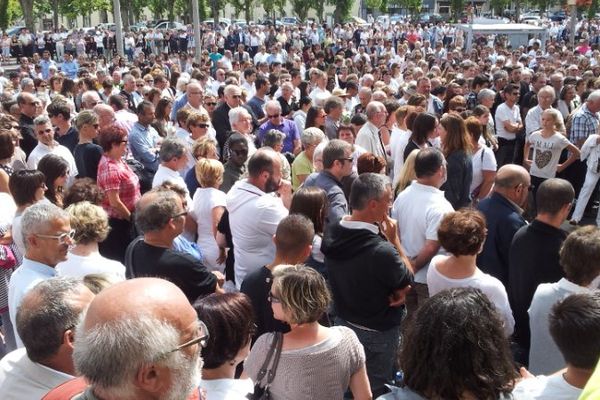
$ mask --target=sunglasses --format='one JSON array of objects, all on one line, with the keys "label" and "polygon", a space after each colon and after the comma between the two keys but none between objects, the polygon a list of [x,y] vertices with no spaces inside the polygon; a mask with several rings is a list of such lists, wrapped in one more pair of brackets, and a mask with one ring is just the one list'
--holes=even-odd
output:
[{"label": "sunglasses", "polygon": [[269,120],[270,119],[278,118],[282,115],[280,114],[276,114],[274,115],[268,115]]},{"label": "sunglasses", "polygon": [[206,103],[205,104],[205,105],[210,106],[216,106],[217,103],[215,102],[208,102]]},{"label": "sunglasses", "polygon": [[210,126],[207,124],[193,124],[193,126],[201,128],[207,128]]}]

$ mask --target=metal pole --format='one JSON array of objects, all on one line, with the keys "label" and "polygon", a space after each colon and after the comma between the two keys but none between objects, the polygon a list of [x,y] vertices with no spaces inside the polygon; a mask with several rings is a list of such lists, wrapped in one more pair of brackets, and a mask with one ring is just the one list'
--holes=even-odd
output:
[{"label": "metal pole", "polygon": [[124,50],[124,46],[122,26],[122,21],[120,7],[120,0],[113,0],[114,16],[114,21],[116,28],[115,36],[115,40],[117,48],[117,52],[121,57],[125,56]]},{"label": "metal pole", "polygon": [[199,7],[198,0],[191,0],[192,4],[193,18],[194,36],[195,44],[195,59],[199,64],[201,57],[201,51],[200,47],[201,43],[200,20],[199,15]]},{"label": "metal pole", "polygon": [[576,7],[574,0],[573,2],[569,1],[571,8],[570,30],[570,43],[572,48],[574,49],[575,47],[575,35],[577,16],[577,5]]}]

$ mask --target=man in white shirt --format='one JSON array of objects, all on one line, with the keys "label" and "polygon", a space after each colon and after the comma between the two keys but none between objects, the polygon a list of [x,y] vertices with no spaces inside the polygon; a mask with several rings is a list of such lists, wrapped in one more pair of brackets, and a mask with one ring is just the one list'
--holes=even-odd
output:
[{"label": "man in white shirt", "polygon": [[240,288],[245,276],[249,273],[271,262],[275,254],[275,248],[272,238],[281,219],[288,215],[288,210],[291,200],[291,184],[281,179],[282,174],[280,158],[276,152],[270,149],[263,148],[258,150],[250,159],[248,163],[248,178],[237,182],[228,192],[226,201],[234,247],[235,263],[234,267],[236,287]]},{"label": "man in white shirt", "polygon": [[28,169],[36,169],[40,160],[47,154],[54,154],[63,158],[69,165],[68,174],[71,182],[78,173],[74,158],[69,149],[54,140],[54,130],[50,120],[46,115],[41,115],[34,119],[34,129],[38,143],[29,156],[27,162]]},{"label": "man in white shirt", "polygon": [[554,89],[550,86],[545,86],[537,92],[538,105],[530,109],[527,113],[525,120],[525,129],[528,138],[532,132],[542,129],[541,120],[543,111],[547,109],[552,108],[552,104],[555,100],[555,96]]},{"label": "man in white shirt", "polygon": [[324,97],[325,98],[330,96],[332,94],[326,89],[327,83],[327,77],[326,72],[318,70],[318,77],[316,77],[316,87],[310,92],[309,97],[312,99],[313,103],[317,102],[317,99]]},{"label": "man in white shirt", "polygon": [[366,112],[368,122],[358,131],[355,143],[374,155],[387,159],[387,155],[380,131],[384,126],[387,119],[387,112],[383,103],[376,101],[372,101],[367,105]]},{"label": "man in white shirt", "polygon": [[20,333],[25,347],[13,351],[0,360],[0,392],[4,400],[19,399],[40,399],[51,389],[73,378],[75,371],[72,358],[75,329],[84,311],[95,296],[80,280],[72,278],[51,278],[36,285],[24,297],[16,315],[17,329]]},{"label": "man in white shirt", "polygon": [[159,153],[160,163],[152,182],[152,188],[156,187],[167,181],[182,188],[186,191],[187,204],[191,204],[191,198],[184,180],[179,171],[186,167],[188,160],[188,154],[189,152],[187,144],[180,138],[166,138],[161,145]]},{"label": "man in white shirt", "polygon": [[498,167],[508,164],[513,163],[515,150],[516,136],[523,128],[519,107],[517,103],[520,93],[520,87],[514,84],[510,83],[504,87],[503,91],[505,102],[499,105],[496,111],[495,118],[495,123],[498,140],[498,148],[496,156]]},{"label": "man in white shirt", "polygon": [[437,231],[440,223],[445,214],[453,211],[451,204],[445,199],[444,193],[438,189],[446,180],[447,171],[444,156],[440,151],[434,148],[427,148],[420,151],[415,159],[416,180],[396,198],[392,210],[392,216],[398,223],[400,240],[412,265],[412,269],[415,273],[413,290],[408,294],[406,302],[408,312],[413,314],[428,297],[427,274],[430,260],[441,250],[437,235]]}]

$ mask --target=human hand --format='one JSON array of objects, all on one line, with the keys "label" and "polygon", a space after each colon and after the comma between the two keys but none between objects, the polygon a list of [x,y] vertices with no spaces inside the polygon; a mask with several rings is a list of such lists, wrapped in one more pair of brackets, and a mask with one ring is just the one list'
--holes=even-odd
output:
[{"label": "human hand", "polygon": [[225,276],[219,271],[212,271],[212,272],[217,278],[218,286],[221,287],[222,287],[225,282]]},{"label": "human hand", "polygon": [[220,247],[219,250],[219,256],[216,260],[217,264],[221,264],[225,262],[226,258],[226,249],[222,247]]},{"label": "human hand", "polygon": [[392,242],[398,237],[397,220],[393,219],[386,214],[383,221],[381,221],[380,226],[381,230],[384,235],[388,240],[388,241]]}]

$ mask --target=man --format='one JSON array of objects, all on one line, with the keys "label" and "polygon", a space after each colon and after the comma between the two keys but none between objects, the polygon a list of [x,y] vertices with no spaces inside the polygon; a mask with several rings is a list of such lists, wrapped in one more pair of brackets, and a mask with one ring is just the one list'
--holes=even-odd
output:
[{"label": "man", "polygon": [[153,188],[160,186],[164,181],[169,181],[173,184],[178,186],[185,190],[188,204],[191,204],[191,198],[184,180],[179,172],[187,166],[188,160],[188,147],[182,139],[178,138],[166,138],[161,145],[159,153],[160,164],[153,178],[152,185]]},{"label": "man", "polygon": [[499,169],[496,176],[492,195],[479,203],[477,209],[483,213],[486,218],[488,233],[483,249],[477,259],[477,264],[481,270],[499,279],[506,288],[509,284],[508,275],[511,243],[515,234],[526,222],[522,216],[531,186],[530,176],[526,169],[518,165],[508,164]]},{"label": "man", "polygon": [[256,68],[246,68],[243,73],[244,81],[241,86],[248,94],[249,99],[254,96],[256,92],[255,83],[256,78],[257,79]]},{"label": "man", "polygon": [[100,96],[97,91],[93,90],[88,90],[83,93],[81,99],[81,109],[84,110],[92,110],[95,106],[99,104],[103,104],[103,102],[100,97]]},{"label": "man", "polygon": [[371,100],[372,94],[372,89],[369,87],[361,87],[358,92],[358,103],[354,108],[354,114],[360,114],[364,113],[367,107]]},{"label": "man", "polygon": [[[526,93],[520,100],[521,114],[522,116],[526,116],[529,110],[534,107],[538,104],[538,100],[537,96],[540,90],[547,85],[547,80],[545,72],[538,72],[533,74],[531,82],[531,90]],[[553,89],[553,94],[556,95],[556,94]]]},{"label": "man", "polygon": [[40,282],[24,296],[16,315],[17,329],[25,347],[11,352],[0,361],[0,392],[5,400],[29,399],[38,400],[50,390],[68,380],[75,374],[72,357],[75,328],[81,316],[93,298],[93,293],[78,279],[64,278],[53,278]]},{"label": "man", "polygon": [[255,93],[250,99],[247,104],[251,109],[259,123],[262,124],[267,121],[267,117],[264,111],[264,106],[268,98],[267,94],[269,93],[270,89],[270,85],[269,80],[262,76],[258,76],[254,82],[255,88],[256,88]]},{"label": "man", "polygon": [[249,297],[253,306],[257,328],[254,335],[254,339],[267,332],[289,332],[289,326],[275,319],[268,297],[272,283],[272,270],[279,265],[304,263],[311,253],[314,236],[314,228],[312,222],[302,214],[292,214],[282,219],[278,225],[273,239],[276,250],[274,259],[269,263],[248,274],[242,283],[240,291]]},{"label": "man", "polygon": [[120,95],[111,95],[108,100],[108,105],[113,109],[116,122],[121,126],[125,128],[129,135],[132,130],[134,125],[138,120],[138,118],[134,112],[136,110],[129,111],[126,107],[126,102],[124,98]]},{"label": "man", "polygon": [[33,120],[39,114],[38,107],[41,107],[41,101],[33,95],[29,93],[20,93],[17,97],[17,103],[19,107],[20,115],[19,122],[21,135],[20,146],[28,157],[37,144],[37,140],[34,128]]},{"label": "man", "polygon": [[[499,105],[504,101],[502,94],[508,82],[509,77],[507,71],[502,69],[500,69],[493,73],[492,77],[493,85],[493,90],[496,94],[493,104],[490,109],[492,116],[495,116],[496,110]],[[502,56],[501,61],[504,62],[504,57]],[[498,59],[500,60],[500,56]]]},{"label": "man", "polygon": [[528,138],[535,131],[542,129],[542,114],[544,110],[552,108],[552,104],[554,103],[555,97],[554,89],[550,86],[545,86],[538,91],[537,96],[538,105],[535,106],[527,112],[525,120],[525,131]]},{"label": "man", "polygon": [[223,149],[229,132],[231,131],[231,126],[229,120],[229,111],[233,108],[240,106],[241,102],[241,88],[235,85],[230,85],[225,86],[224,93],[224,101],[213,112],[212,120],[216,133],[216,138],[220,148]]},{"label": "man", "polygon": [[[578,293],[590,293],[597,291],[600,272],[600,265],[597,260],[600,256],[600,232],[597,227],[587,226],[578,229],[571,233],[564,242],[560,252],[560,263],[564,272],[564,277],[555,283],[546,283],[539,285],[535,292],[528,312],[529,316],[531,336],[531,344],[529,356],[529,370],[534,374],[552,374],[565,367],[565,361],[556,344],[552,339],[549,329],[549,316],[553,305],[558,301],[570,295]],[[569,335],[574,343],[580,339],[576,336]],[[592,352],[589,348],[585,351]]]},{"label": "man", "polygon": [[529,344],[530,340],[529,321],[527,312],[537,286],[542,283],[548,283],[558,281],[563,275],[559,262],[559,251],[567,235],[560,227],[570,212],[574,197],[574,189],[568,181],[557,178],[551,178],[542,183],[536,194],[536,202],[538,210],[538,214],[533,222],[520,228],[515,234],[510,248],[508,277],[509,281],[507,291],[515,319],[515,329],[513,337],[517,345],[515,356],[524,365],[528,365]]},{"label": "man", "polygon": [[49,71],[51,66],[52,66],[56,67],[56,63],[52,60],[50,56],[50,52],[47,50],[45,50],[42,55],[42,59],[39,63],[40,67],[41,67],[42,79],[47,80],[50,78],[50,73]]},{"label": "man", "polygon": [[98,116],[99,131],[107,127],[116,122],[115,113],[112,107],[106,104],[97,104],[93,109],[94,113]]},{"label": "man", "polygon": [[331,97],[331,93],[326,89],[328,79],[327,74],[323,71],[317,70],[316,82],[316,86],[309,94],[309,96],[314,103],[318,103],[319,99]]},{"label": "man", "polygon": [[155,118],[155,114],[154,105],[148,101],[144,101],[137,107],[136,112],[138,120],[133,126],[129,134],[129,147],[134,158],[142,163],[147,170],[151,172],[156,172],[158,168],[159,162],[158,152],[161,139],[157,131],[151,124]]},{"label": "man", "polygon": [[60,67],[61,70],[67,78],[75,80],[77,77],[77,73],[79,69],[79,64],[73,58],[72,54],[68,53],[64,53],[64,60]]},{"label": "man", "polygon": [[208,112],[202,107],[203,91],[201,85],[196,81],[191,81],[186,87],[187,104],[182,108],[190,108],[197,112],[203,113],[208,115]]},{"label": "man", "polygon": [[422,303],[429,297],[426,282],[428,268],[430,260],[437,254],[440,249],[437,233],[439,225],[445,214],[454,211],[451,205],[446,199],[443,192],[439,189],[446,180],[447,173],[445,160],[441,152],[433,148],[427,148],[419,151],[415,159],[415,166],[416,180],[395,199],[391,216],[398,221],[398,235],[410,261],[412,270],[415,274],[413,289],[407,297],[407,309],[409,313],[414,313]]},{"label": "man", "polygon": [[228,193],[235,183],[241,179],[246,173],[246,161],[248,160],[249,148],[247,137],[237,132],[231,135],[228,140],[229,146],[229,157],[227,161],[224,165],[223,181],[219,189],[225,193]]},{"label": "man", "polygon": [[431,82],[429,78],[425,77],[422,77],[417,80],[417,93],[422,95],[426,97],[427,101],[427,112],[429,112],[441,116],[443,112],[443,103],[440,99],[435,96],[431,95]]},{"label": "man", "polygon": [[15,330],[15,336],[18,347],[22,347],[23,343],[16,329],[17,325],[16,320],[17,311],[25,294],[38,283],[56,275],[55,266],[60,262],[66,260],[69,246],[73,245],[74,230],[71,230],[69,215],[64,211],[51,203],[41,202],[31,206],[24,212],[21,220],[22,226],[22,236],[25,247],[25,253],[22,264],[11,276],[8,293],[8,303],[11,322]]},{"label": "man", "polygon": [[126,100],[127,108],[132,111],[136,109],[138,102],[136,102],[134,97],[134,93],[136,89],[136,80],[131,74],[127,74],[122,77],[123,84],[121,92],[118,94]]},{"label": "man", "polygon": [[517,135],[522,131],[523,127],[519,108],[517,104],[519,97],[519,87],[513,84],[508,84],[504,87],[503,92],[505,101],[496,108],[495,119],[495,124],[498,142],[498,149],[496,153],[497,164],[500,167],[514,162],[517,139]]},{"label": "man", "polygon": [[183,206],[181,197],[174,192],[155,189],[143,195],[137,205],[135,218],[136,226],[143,234],[143,241],[133,241],[127,249],[126,257],[127,277],[153,276],[168,279],[178,286],[192,304],[199,296],[222,291],[218,280],[223,276],[217,272],[211,274],[200,261],[187,253],[172,250],[173,242],[183,231],[186,216],[187,212]]},{"label": "man", "polygon": [[234,268],[236,285],[239,290],[246,275],[273,260],[275,249],[272,238],[280,221],[288,214],[288,210],[291,200],[291,184],[281,179],[282,171],[281,162],[278,154],[270,149],[259,149],[250,159],[248,163],[248,178],[238,181],[227,194],[226,205],[229,215],[230,226],[234,247],[235,264]]},{"label": "man", "polygon": [[324,110],[327,115],[325,121],[324,132],[329,139],[337,139],[337,131],[344,109],[344,101],[340,97],[336,96],[332,96],[326,100],[324,106]]},{"label": "man", "polygon": [[550,334],[566,363],[566,369],[547,377],[542,375],[529,379],[524,379],[516,385],[514,392],[516,398],[522,393],[534,399],[574,399],[578,398],[592,375],[600,357],[600,337],[597,333],[600,329],[600,292],[596,291],[595,293],[579,293],[573,294],[557,302],[552,308],[548,317]]},{"label": "man", "polygon": [[270,130],[274,129],[284,133],[286,135],[283,144],[282,153],[290,153],[296,155],[302,150],[301,148],[300,135],[296,126],[293,120],[283,118],[281,106],[277,100],[270,100],[265,105],[265,110],[267,117],[267,122],[261,125],[259,131],[258,138],[262,144],[265,134]]},{"label": "man", "polygon": [[385,124],[388,115],[384,104],[377,101],[371,101],[366,108],[367,123],[358,131],[355,144],[363,148],[368,152],[387,160],[387,156],[384,144],[381,136],[382,136],[381,130],[386,129]]},{"label": "man", "polygon": [[48,105],[47,110],[48,116],[52,125],[55,129],[54,136],[55,140],[61,145],[67,148],[73,154],[75,148],[79,142],[79,134],[75,126],[71,125],[71,110],[68,104],[62,101],[54,101]]},{"label": "man", "polygon": [[351,215],[343,217],[328,230],[321,248],[324,255],[337,314],[336,324],[346,326],[354,331],[365,348],[367,372],[374,398],[386,392],[385,384],[392,381],[395,371],[394,367],[400,334],[400,324],[404,315],[404,302],[413,276],[404,261],[397,233],[397,223],[387,216],[393,197],[393,192],[388,177],[373,173],[363,173],[353,182],[350,198]]},{"label": "man", "polygon": [[84,320],[78,324],[73,353],[74,366],[83,376],[69,381],[48,393],[43,400],[71,399],[76,400],[93,399],[114,400],[127,398],[132,400],[167,399],[196,400],[200,398],[197,386],[200,379],[202,360],[200,356],[201,348],[205,346],[209,334],[185,296],[174,284],[162,279],[140,278],[119,283],[104,290],[94,298],[89,307]]},{"label": "man", "polygon": [[78,173],[73,156],[69,149],[54,140],[54,130],[48,117],[44,115],[41,115],[34,120],[34,125],[36,136],[38,143],[29,156],[27,162],[28,169],[36,169],[39,162],[44,156],[51,153],[62,157],[69,165],[69,177],[75,177]]},{"label": "man", "polygon": [[489,79],[486,75],[482,74],[474,76],[471,86],[472,91],[468,93],[467,98],[467,109],[471,110],[478,105],[477,97],[480,91],[489,87],[490,84]]},{"label": "man", "polygon": [[328,201],[328,211],[326,215],[326,227],[336,222],[349,212],[347,201],[343,190],[342,179],[350,175],[353,167],[352,146],[347,142],[337,139],[332,139],[325,147],[322,154],[323,164],[323,170],[307,177],[304,183],[305,187],[315,186],[321,188],[327,193]]}]

